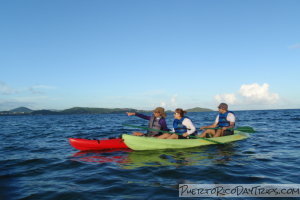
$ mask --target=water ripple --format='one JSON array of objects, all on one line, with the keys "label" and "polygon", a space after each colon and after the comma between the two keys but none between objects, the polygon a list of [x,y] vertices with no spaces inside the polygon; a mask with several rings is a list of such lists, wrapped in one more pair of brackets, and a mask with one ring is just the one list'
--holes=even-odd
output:
[{"label": "water ripple", "polygon": [[[120,114],[94,115],[25,116],[7,117],[1,116],[0,137],[1,144],[0,149],[0,199],[139,199],[147,197],[154,199],[178,198],[178,184],[185,183],[299,183],[298,176],[300,168],[299,149],[300,127],[297,123],[300,118],[300,110],[278,110],[274,111],[236,111],[239,126],[253,126],[257,132],[251,135],[249,139],[225,145],[215,145],[190,149],[164,150],[142,152],[127,150],[119,150],[84,152],[78,152],[69,145],[67,137],[90,138],[103,138],[113,136],[118,136],[122,133],[129,133],[137,129],[122,126],[122,124],[134,124],[140,126],[146,126],[147,122],[141,119]],[[194,121],[197,127],[209,124],[215,119],[216,112],[209,113],[190,113],[189,115]],[[168,118],[167,123],[170,128],[172,125],[172,119]]]}]

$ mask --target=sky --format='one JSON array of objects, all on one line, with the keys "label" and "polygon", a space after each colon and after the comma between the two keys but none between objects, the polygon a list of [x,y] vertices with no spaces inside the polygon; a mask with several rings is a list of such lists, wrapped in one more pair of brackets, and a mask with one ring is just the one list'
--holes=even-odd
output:
[{"label": "sky", "polygon": [[0,0],[0,111],[23,106],[33,109],[65,109],[73,107],[120,108],[152,109],[160,105],[168,109],[201,107],[215,110],[220,102],[226,102],[231,110],[281,109],[300,108],[300,0],[116,0],[25,0]]}]

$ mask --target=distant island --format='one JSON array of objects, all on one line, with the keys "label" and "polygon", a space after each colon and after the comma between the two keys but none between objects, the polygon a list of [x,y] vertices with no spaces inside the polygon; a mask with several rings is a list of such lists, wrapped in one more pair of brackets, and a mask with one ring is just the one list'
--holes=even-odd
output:
[{"label": "distant island", "polygon": [[214,111],[214,110],[206,108],[195,107],[195,108],[188,109],[185,111],[190,112],[209,112]]},{"label": "distant island", "polygon": [[[58,111],[54,110],[32,110],[26,107],[20,107],[7,111],[0,111],[0,116],[22,115],[61,115],[82,114],[115,114],[129,112],[142,112],[140,113],[147,112],[152,112],[152,110],[140,110],[129,108],[99,108],[79,107],[75,107],[68,109]],[[205,108],[196,107],[194,108],[188,109],[185,111],[190,112],[209,112],[213,111],[213,110]],[[167,112],[173,112],[169,110],[168,110]]]}]

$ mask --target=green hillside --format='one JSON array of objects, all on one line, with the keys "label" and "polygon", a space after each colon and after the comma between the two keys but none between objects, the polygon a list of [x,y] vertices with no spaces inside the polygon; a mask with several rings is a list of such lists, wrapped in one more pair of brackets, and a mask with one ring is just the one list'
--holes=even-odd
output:
[{"label": "green hillside", "polygon": [[30,109],[26,107],[20,107],[10,110],[10,112],[21,113],[29,113],[33,111],[33,110]]},{"label": "green hillside", "polygon": [[196,107],[194,108],[188,109],[185,111],[190,112],[209,112],[213,111],[213,110],[205,108]]},{"label": "green hillside", "polygon": [[[99,108],[79,107],[74,107],[69,109],[61,110],[63,111],[45,110],[32,110],[28,108],[24,107],[18,107],[20,108],[13,109],[9,111],[4,111],[0,112],[0,115],[56,115],[67,114],[65,115],[72,114],[113,114],[117,113],[134,112],[152,112],[152,110],[140,110],[129,108]],[[187,109],[187,112],[206,112],[213,111],[213,110],[205,108],[195,107],[197,108]],[[166,111],[169,112],[174,112],[172,111]]]}]

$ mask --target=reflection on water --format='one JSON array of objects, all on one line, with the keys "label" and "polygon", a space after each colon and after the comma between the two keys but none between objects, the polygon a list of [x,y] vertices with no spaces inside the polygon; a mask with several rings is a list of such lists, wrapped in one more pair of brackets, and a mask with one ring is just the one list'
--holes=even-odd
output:
[{"label": "reflection on water", "polygon": [[[0,124],[0,154],[0,199],[143,199],[145,196],[152,199],[171,199],[178,198],[178,184],[188,183],[203,184],[211,183],[232,184],[275,184],[291,184],[299,182],[300,161],[299,157],[300,109],[296,110],[242,111],[237,111],[239,126],[252,126],[257,131],[248,139],[224,145],[217,145],[188,149],[135,152],[131,151],[113,151],[81,152],[71,155],[76,152],[69,144],[67,138],[104,138],[112,136],[117,136],[121,133],[129,133],[134,130],[122,126],[122,124],[131,124],[139,126],[146,126],[146,121],[135,118],[130,118],[124,114],[37,116],[2,116]],[[208,113],[189,113],[190,116],[198,127],[211,123],[215,119],[216,112]],[[167,122],[169,127],[173,127],[171,118]]]},{"label": "reflection on water", "polygon": [[77,161],[87,162],[96,163],[121,163],[126,162],[126,157],[123,155],[119,155],[116,153],[120,152],[124,153],[132,151],[133,150],[127,149],[110,149],[112,150],[96,151],[86,151],[78,152],[74,154],[71,156],[72,160]]},{"label": "reflection on water", "polygon": [[89,163],[117,163],[121,168],[126,169],[133,169],[141,167],[150,167],[173,166],[177,167],[182,166],[211,165],[214,164],[225,164],[231,160],[231,156],[235,154],[234,144],[228,144],[224,145],[219,145],[202,147],[185,149],[167,150],[145,151],[135,151],[128,149],[117,149],[102,151],[98,151],[78,152],[72,155],[70,159],[77,161]]}]

